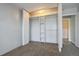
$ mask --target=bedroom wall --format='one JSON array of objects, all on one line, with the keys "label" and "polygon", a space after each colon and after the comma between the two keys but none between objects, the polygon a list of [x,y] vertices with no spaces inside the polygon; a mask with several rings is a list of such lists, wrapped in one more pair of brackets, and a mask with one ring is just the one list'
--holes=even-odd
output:
[{"label": "bedroom wall", "polygon": [[14,5],[6,4],[0,4],[0,55],[4,54],[12,50],[13,49],[18,47],[21,46],[22,42],[21,37],[21,26],[22,28],[21,23],[21,10],[16,7],[12,6]]}]

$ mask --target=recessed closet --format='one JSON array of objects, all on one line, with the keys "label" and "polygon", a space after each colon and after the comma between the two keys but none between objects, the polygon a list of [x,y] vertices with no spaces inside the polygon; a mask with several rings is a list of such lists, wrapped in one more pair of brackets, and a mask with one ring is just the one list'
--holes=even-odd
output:
[{"label": "recessed closet", "polygon": [[42,42],[47,43],[57,43],[57,14],[51,14],[53,15],[40,16],[30,17],[30,41]]}]

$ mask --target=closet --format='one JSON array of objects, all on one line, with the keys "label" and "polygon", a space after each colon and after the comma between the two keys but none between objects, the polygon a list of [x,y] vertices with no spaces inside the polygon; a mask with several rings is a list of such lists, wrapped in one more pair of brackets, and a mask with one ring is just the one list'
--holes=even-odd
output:
[{"label": "closet", "polygon": [[30,17],[30,37],[31,41],[41,42],[50,43],[57,43],[57,15],[48,15],[44,16],[40,16],[34,17]]}]

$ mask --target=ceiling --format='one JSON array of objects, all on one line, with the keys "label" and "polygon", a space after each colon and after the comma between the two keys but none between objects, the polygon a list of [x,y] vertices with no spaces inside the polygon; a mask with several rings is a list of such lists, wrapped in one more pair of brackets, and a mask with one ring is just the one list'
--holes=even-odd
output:
[{"label": "ceiling", "polygon": [[[29,12],[33,11],[44,8],[50,8],[57,7],[57,3],[13,3],[13,5],[18,6],[16,7],[22,8],[28,11]],[[63,3],[62,6],[63,4],[63,9],[76,7],[78,4],[79,3]]]},{"label": "ceiling", "polygon": [[24,8],[25,9],[29,12],[33,11],[44,8],[50,8],[57,7],[57,4],[55,3],[14,3],[14,5],[18,6],[20,8]]}]

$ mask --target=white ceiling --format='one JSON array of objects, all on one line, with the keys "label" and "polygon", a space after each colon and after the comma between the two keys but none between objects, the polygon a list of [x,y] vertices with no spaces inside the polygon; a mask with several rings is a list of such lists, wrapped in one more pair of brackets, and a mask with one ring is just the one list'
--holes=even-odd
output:
[{"label": "white ceiling", "polygon": [[50,8],[57,7],[57,4],[55,3],[14,3],[14,5],[19,6],[17,7],[23,8],[30,12],[33,11],[44,8]]},{"label": "white ceiling", "polygon": [[[50,8],[57,7],[57,3],[13,3],[13,5],[17,6],[17,7],[26,9],[28,12],[34,11],[42,8]],[[63,4],[63,9],[68,8],[78,7],[76,6],[79,5],[78,3],[63,3],[62,6]]]}]

